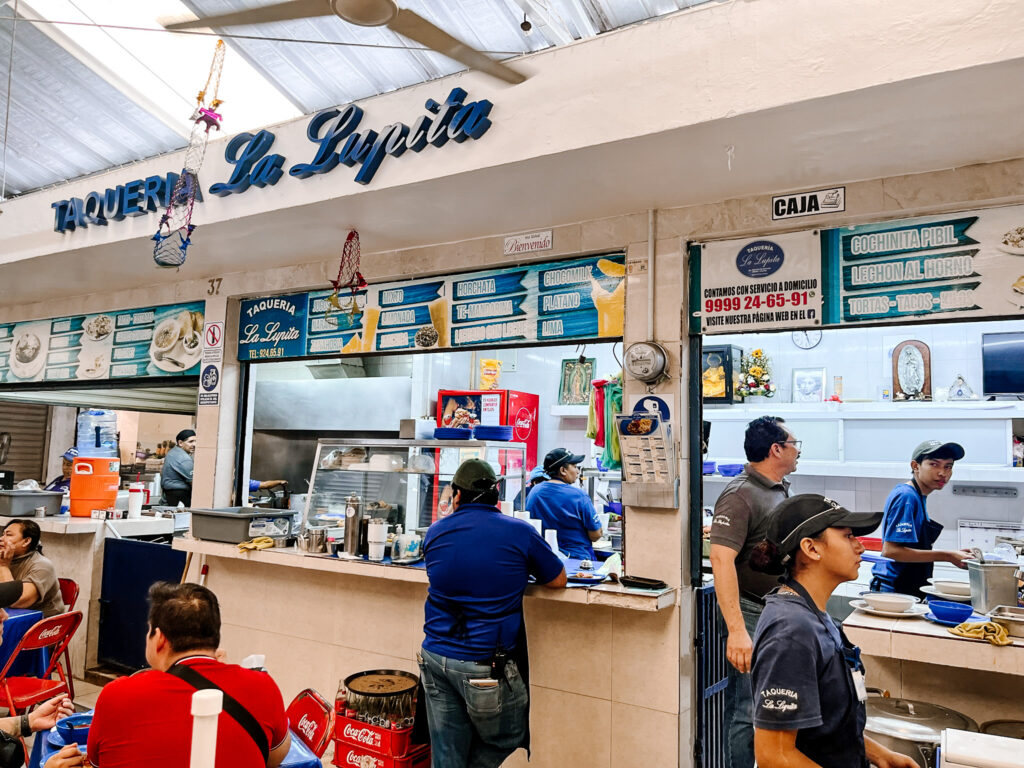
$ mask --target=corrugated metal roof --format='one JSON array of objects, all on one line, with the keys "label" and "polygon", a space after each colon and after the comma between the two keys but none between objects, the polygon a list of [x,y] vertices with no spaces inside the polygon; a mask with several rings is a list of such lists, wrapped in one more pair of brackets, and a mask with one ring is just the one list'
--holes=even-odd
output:
[{"label": "corrugated metal roof", "polygon": [[[68,21],[131,24],[117,16],[115,0],[20,0],[14,53],[5,167],[7,197],[182,148],[187,134],[188,101],[199,85],[195,68],[186,72],[181,65],[201,43],[213,49],[213,39],[191,38],[188,57],[165,56],[155,62],[152,47],[165,44],[172,33],[107,30],[106,36],[83,37],[82,28],[42,22]],[[360,27],[326,16],[215,31],[313,42],[226,38],[229,49],[225,78],[234,70],[246,69],[247,79],[229,95],[225,131],[235,133],[448,75],[465,67],[437,53],[420,49],[385,27]],[[710,0],[458,0],[403,0],[399,2],[466,43],[500,59],[578,40],[705,2]],[[268,4],[267,0],[156,0],[130,6],[134,12],[153,6],[149,29],[160,27],[155,15],[172,6],[204,17]],[[0,120],[6,105],[15,0],[0,0]],[[232,118],[232,105],[242,100],[262,100],[272,106],[259,112],[258,125]],[[529,35],[520,28],[525,16],[534,27]],[[245,60],[246,66],[231,60],[233,53]],[[187,43],[179,37],[175,45],[183,49]],[[398,47],[366,48],[346,44]]]}]

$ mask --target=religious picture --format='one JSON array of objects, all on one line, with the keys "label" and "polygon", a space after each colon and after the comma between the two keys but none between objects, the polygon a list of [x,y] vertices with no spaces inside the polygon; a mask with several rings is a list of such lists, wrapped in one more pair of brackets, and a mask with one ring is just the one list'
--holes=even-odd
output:
[{"label": "religious picture", "polygon": [[792,378],[793,386],[792,402],[824,402],[825,368],[799,368],[793,370]]},{"label": "religious picture", "polygon": [[578,358],[562,360],[560,386],[558,405],[585,405],[589,403],[590,385],[594,377],[595,358],[587,358],[581,362]]}]

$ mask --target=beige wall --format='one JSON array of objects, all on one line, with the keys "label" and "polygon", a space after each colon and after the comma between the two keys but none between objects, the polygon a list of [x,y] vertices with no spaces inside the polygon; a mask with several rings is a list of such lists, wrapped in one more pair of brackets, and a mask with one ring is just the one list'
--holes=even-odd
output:
[{"label": "beige wall", "polygon": [[[681,606],[653,614],[605,607],[568,605],[530,598],[526,601],[534,669],[534,766],[645,766],[690,765],[692,729],[692,604],[688,588],[682,590]],[[330,695],[341,676],[380,665],[410,669],[421,638],[423,586],[340,575],[326,575],[212,558],[208,584],[221,596],[224,613],[224,644],[233,658],[263,651],[287,698],[309,684]],[[684,414],[685,377],[679,367],[684,352],[685,240],[822,226],[1021,201],[1024,187],[1024,159],[946,171],[847,184],[848,212],[787,225],[771,224],[769,195],[661,211],[656,216],[656,339],[667,345],[671,359],[671,379],[656,390]],[[336,263],[325,261],[302,266],[224,275],[220,296],[208,296],[206,280],[72,299],[62,305],[64,314],[205,298],[208,320],[225,319],[228,330],[221,408],[199,409],[195,494],[196,504],[227,503],[233,472],[238,372],[233,340],[237,323],[236,297],[323,287]],[[555,249],[542,260],[626,247],[628,264],[626,344],[647,337],[647,214],[640,213],[554,226]],[[626,530],[627,561],[630,572],[661,578],[673,585],[685,585],[687,485],[683,475],[679,510],[629,509]],[[364,255],[364,273],[371,282],[512,264],[502,253],[502,237],[496,236],[445,245]],[[688,467],[686,425],[676,421],[682,472]],[[11,317],[35,317],[49,310],[36,305],[4,312]],[[635,382],[627,381],[627,395],[641,391]]]}]

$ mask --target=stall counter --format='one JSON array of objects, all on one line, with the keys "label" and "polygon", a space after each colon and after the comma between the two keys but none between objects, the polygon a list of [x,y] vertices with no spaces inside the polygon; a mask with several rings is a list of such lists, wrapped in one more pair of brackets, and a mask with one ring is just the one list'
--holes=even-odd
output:
[{"label": "stall counter", "polygon": [[893,619],[867,615],[857,610],[842,623],[846,634],[862,650],[868,686],[887,691],[895,697],[928,702],[951,708],[972,718],[980,724],[999,719],[1024,720],[1024,700],[1018,695],[1024,674],[1024,638],[1013,638],[1011,646],[995,646],[985,641],[958,638],[948,632],[947,628],[920,618]]},{"label": "stall counter", "polygon": [[[422,568],[361,561],[344,560],[327,555],[312,555],[293,548],[276,548],[253,551],[241,551],[234,545],[200,540],[188,537],[174,539],[173,548],[196,554],[316,571],[321,571],[424,584],[428,582],[426,571]],[[554,590],[533,586],[528,588],[527,595],[531,597],[582,604],[590,604],[644,611],[658,611],[675,606],[678,602],[679,589],[670,587],[660,590],[643,590],[629,589],[617,584],[599,584],[591,587]]]},{"label": "stall counter", "polygon": [[96,666],[99,634],[99,602],[103,570],[103,546],[106,538],[129,538],[173,533],[173,520],[146,516],[138,519],[104,520],[63,516],[32,518],[40,526],[43,554],[54,563],[58,577],[74,579],[80,590],[76,609],[83,612],[83,625],[75,635],[70,646],[72,672],[77,679],[84,677],[85,670]]}]

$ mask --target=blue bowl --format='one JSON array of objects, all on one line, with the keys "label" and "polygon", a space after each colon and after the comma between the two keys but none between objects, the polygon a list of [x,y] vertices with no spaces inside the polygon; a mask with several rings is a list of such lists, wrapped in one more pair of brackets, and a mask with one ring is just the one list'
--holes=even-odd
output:
[{"label": "blue bowl", "polygon": [[449,428],[439,427],[434,429],[434,439],[459,439],[468,440],[472,438],[472,430],[468,428]]},{"label": "blue bowl", "polygon": [[960,623],[966,621],[973,613],[973,608],[971,604],[958,603],[949,601],[933,600],[929,600],[928,605],[933,615],[937,618],[944,621],[954,621]]},{"label": "blue bowl", "polygon": [[63,740],[65,744],[76,743],[82,746],[87,745],[89,732],[93,715],[90,713],[72,715],[56,722],[56,729]]},{"label": "blue bowl", "polygon": [[742,472],[744,465],[740,464],[719,464],[717,469],[722,476],[731,477],[736,476]]},{"label": "blue bowl", "polygon": [[713,461],[704,461],[702,468],[702,474],[707,475],[714,474],[715,470],[716,472],[717,463]]}]

